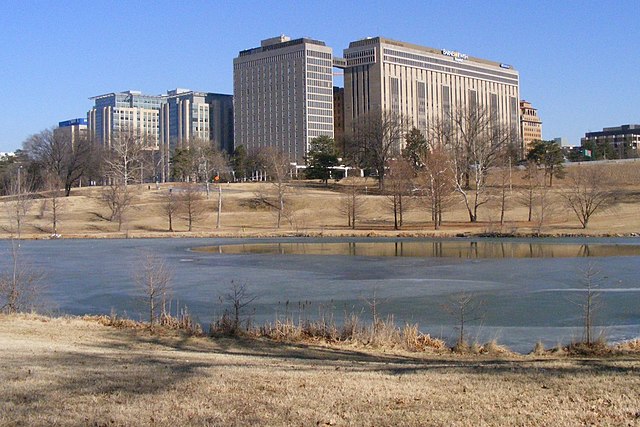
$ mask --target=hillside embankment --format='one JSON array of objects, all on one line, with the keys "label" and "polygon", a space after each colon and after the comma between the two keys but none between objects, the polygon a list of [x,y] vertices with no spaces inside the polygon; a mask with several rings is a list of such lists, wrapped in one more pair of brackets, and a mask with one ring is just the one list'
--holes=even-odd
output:
[{"label": "hillside embankment", "polygon": [[[566,194],[576,190],[567,179],[554,178],[552,187],[535,190],[530,222],[529,217],[527,184],[522,170],[514,169],[507,187],[498,185],[496,172],[492,177],[478,209],[478,221],[472,223],[461,196],[455,192],[448,196],[441,228],[435,231],[427,198],[416,196],[417,192],[403,198],[402,222],[395,228],[391,198],[379,191],[377,181],[371,178],[349,178],[326,185],[310,181],[292,181],[287,188],[279,228],[277,224],[278,211],[274,207],[274,186],[268,183],[221,183],[222,207],[218,221],[218,186],[213,184],[207,194],[202,186],[192,220],[192,230],[188,231],[188,215],[183,206],[173,211],[170,232],[167,210],[169,194],[181,195],[188,185],[179,183],[129,185],[130,203],[123,213],[121,224],[113,218],[105,200],[105,189],[101,187],[75,188],[69,197],[56,200],[56,232],[63,238],[181,237],[365,236],[396,237],[449,237],[473,235],[528,236],[640,236],[640,216],[638,210],[640,199],[640,161],[618,164],[574,165],[566,170],[570,173],[580,168],[601,168],[605,173],[597,191],[614,193],[615,202],[598,208],[590,218],[587,228],[583,228],[576,215],[565,203]],[[53,233],[53,200],[47,192],[34,195],[20,210],[20,227],[17,226],[15,197],[0,198],[0,238],[16,237],[19,229],[20,238],[50,238]],[[354,187],[357,192],[357,214],[355,226],[350,226],[347,208]]]}]

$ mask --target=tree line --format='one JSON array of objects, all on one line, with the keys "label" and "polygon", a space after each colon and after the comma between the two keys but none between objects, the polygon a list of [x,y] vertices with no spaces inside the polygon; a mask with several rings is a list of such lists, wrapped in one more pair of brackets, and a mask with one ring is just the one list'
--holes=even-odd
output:
[{"label": "tree line", "polygon": [[[372,111],[358,118],[353,127],[339,143],[326,136],[313,139],[308,146],[304,178],[319,179],[327,186],[330,178],[342,176],[337,166],[345,166],[377,178],[378,193],[384,195],[393,217],[395,230],[403,227],[405,210],[420,202],[429,215],[435,229],[440,228],[446,215],[454,205],[463,204],[471,223],[478,222],[480,212],[488,203],[499,206],[499,224],[505,224],[507,211],[515,204],[526,206],[528,213],[527,222],[534,222],[540,230],[555,207],[550,196],[554,180],[566,177],[562,148],[555,141],[537,141],[523,148],[516,128],[503,125],[488,109],[479,107],[455,111],[433,122],[425,130],[410,127],[408,118],[391,111]],[[107,219],[116,222],[121,230],[124,214],[131,206],[134,196],[129,188],[129,184],[158,182],[163,177],[161,162],[155,139],[144,134],[125,130],[114,133],[108,144],[99,144],[84,137],[73,139],[69,133],[48,129],[28,138],[14,156],[0,160],[0,191],[13,197],[17,229],[33,191],[45,192],[50,201],[54,235],[61,196],[69,196],[73,186],[103,184],[101,199],[109,212]],[[215,148],[210,140],[191,139],[174,148],[171,158],[170,181],[204,185],[208,198],[211,182],[242,181],[258,177],[271,183],[269,190],[257,192],[256,202],[275,212],[277,229],[287,220],[292,226],[296,220],[289,195],[293,191],[289,182],[296,175],[287,156],[272,147],[249,151],[239,145],[231,156]],[[565,207],[576,214],[585,229],[592,215],[615,203],[615,196],[606,185],[606,180],[596,168],[570,173],[566,190],[561,193]],[[188,221],[189,231],[198,218],[203,192],[200,186],[192,185],[177,193],[167,192],[162,209],[167,214],[169,231],[173,231],[173,219],[181,210]],[[338,209],[344,213],[349,227],[355,228],[365,202],[361,188],[353,182],[343,186],[344,196]],[[222,191],[218,191],[218,229],[222,205]],[[523,181],[514,190],[513,173],[519,174]]]},{"label": "tree line", "polygon": [[[554,141],[536,141],[523,148],[517,129],[496,120],[495,115],[485,108],[479,107],[459,110],[433,122],[425,131],[406,125],[411,121],[397,113],[386,111],[373,111],[358,118],[340,145],[328,137],[320,137],[311,142],[309,151],[307,177],[322,180],[326,184],[335,167],[340,163],[362,170],[377,178],[379,193],[385,195],[393,215],[395,229],[402,227],[404,210],[419,199],[430,215],[435,229],[440,228],[446,213],[455,205],[463,204],[471,223],[478,222],[480,210],[490,202],[499,208],[499,224],[505,224],[507,211],[515,204],[525,206],[528,212],[527,222],[535,222],[540,231],[553,210],[558,208],[557,201],[550,196],[554,180],[568,178],[559,194],[564,207],[576,214],[583,228],[587,227],[590,217],[617,202],[616,194],[608,183],[605,171],[601,168],[576,168],[568,175],[564,165],[565,160],[561,145]],[[364,201],[355,187],[347,187],[342,209],[346,214],[349,226],[355,228],[357,213]],[[514,174],[523,182],[514,188]]]}]

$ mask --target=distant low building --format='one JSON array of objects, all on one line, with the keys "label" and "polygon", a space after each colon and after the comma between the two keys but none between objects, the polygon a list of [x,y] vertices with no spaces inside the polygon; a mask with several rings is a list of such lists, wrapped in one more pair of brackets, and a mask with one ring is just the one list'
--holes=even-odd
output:
[{"label": "distant low building", "polygon": [[565,137],[557,137],[553,139],[554,142],[562,147],[569,147],[571,146],[568,141]]},{"label": "distant low building", "polygon": [[58,127],[53,131],[65,135],[70,139],[73,146],[82,140],[86,140],[88,136],[88,124],[86,118],[77,118],[59,122]]},{"label": "distant low building", "polygon": [[615,127],[604,128],[602,131],[590,132],[585,133],[585,137],[581,138],[581,147],[590,155],[593,160],[634,158],[638,158],[638,147],[640,144],[640,125],[636,124],[628,124]]}]

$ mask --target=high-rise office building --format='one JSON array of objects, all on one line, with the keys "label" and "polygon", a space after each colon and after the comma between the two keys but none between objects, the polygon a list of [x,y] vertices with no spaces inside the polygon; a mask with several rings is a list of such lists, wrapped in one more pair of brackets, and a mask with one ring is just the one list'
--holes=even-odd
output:
[{"label": "high-rise office building", "polygon": [[148,149],[158,150],[161,174],[158,178],[164,181],[170,176],[170,161],[175,148],[184,146],[190,139],[195,138],[212,141],[213,146],[229,153],[233,153],[233,105],[232,96],[205,92],[197,92],[184,89],[169,90],[167,95],[143,95],[140,91],[115,92],[90,98],[95,102],[88,114],[88,122],[89,136],[101,144],[109,147],[113,138],[119,131],[138,132],[147,139]]},{"label": "high-rise office building", "polygon": [[214,147],[231,154],[234,148],[233,137],[233,97],[229,95],[193,91],[186,89],[175,89],[168,92],[164,102],[161,107],[159,124],[161,160],[164,172],[168,177],[171,153],[177,148],[188,148],[189,141],[195,139],[210,141]]},{"label": "high-rise office building", "polygon": [[373,110],[396,112],[407,118],[410,126],[414,126],[426,133],[430,126],[446,117],[468,108],[484,107],[494,117],[514,132],[519,134],[519,73],[510,65],[477,58],[455,51],[425,47],[380,37],[375,37],[352,42],[344,52],[344,61],[336,61],[336,67],[340,62],[344,68],[345,102],[345,128],[349,131],[359,116]]},{"label": "high-rise office building", "polygon": [[323,42],[306,38],[292,40],[285,35],[261,41],[261,47],[241,51],[233,61],[234,75],[234,137],[236,146],[243,145],[248,151],[265,147],[274,147],[287,155],[291,161],[300,164],[304,164],[310,140],[321,135],[334,136],[333,119],[333,88],[332,49]]},{"label": "high-rise office building", "polygon": [[537,109],[533,108],[532,104],[524,100],[520,101],[521,119],[521,133],[525,152],[529,149],[532,142],[542,140],[542,122],[537,113]]},{"label": "high-rise office building", "polygon": [[164,96],[156,96],[144,95],[138,91],[127,91],[125,92],[116,92],[89,98],[94,101],[94,106],[88,113],[88,121],[89,137],[103,145],[110,146],[114,135],[121,131],[138,132],[148,138],[148,142],[154,150],[158,148],[159,128],[159,111],[161,106],[165,101]]}]

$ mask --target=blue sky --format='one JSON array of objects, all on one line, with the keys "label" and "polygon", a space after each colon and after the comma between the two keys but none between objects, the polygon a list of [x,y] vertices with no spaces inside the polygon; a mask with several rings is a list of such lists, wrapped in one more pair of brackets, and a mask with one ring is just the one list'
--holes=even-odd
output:
[{"label": "blue sky", "polygon": [[132,89],[158,95],[176,87],[232,94],[232,61],[240,50],[258,46],[261,40],[284,33],[294,38],[306,36],[326,41],[339,56],[350,41],[378,35],[431,47],[457,50],[473,56],[513,64],[521,76],[521,97],[533,103],[543,121],[543,138],[563,136],[576,145],[584,132],[627,123],[640,123],[640,26],[637,21],[640,3],[636,1],[546,1],[534,2],[510,1],[331,1],[97,1],[93,2],[3,0],[0,4],[0,83],[4,97],[0,109],[0,151],[11,151],[20,147],[27,137],[67,119],[85,116],[91,105],[90,96]]}]

